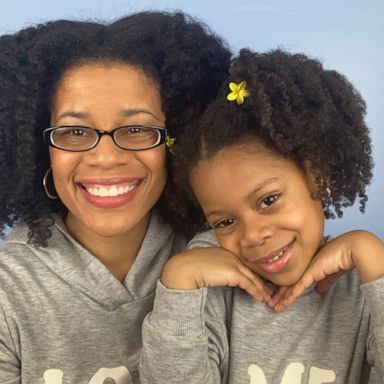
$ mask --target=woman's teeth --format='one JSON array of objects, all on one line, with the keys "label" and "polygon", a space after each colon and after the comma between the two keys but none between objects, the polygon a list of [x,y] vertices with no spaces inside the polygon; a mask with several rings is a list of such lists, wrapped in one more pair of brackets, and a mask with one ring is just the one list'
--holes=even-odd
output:
[{"label": "woman's teeth", "polygon": [[113,185],[114,186],[89,187],[85,187],[86,191],[92,195],[102,197],[113,197],[125,194],[135,188],[136,184],[132,184],[130,185],[119,186]]}]

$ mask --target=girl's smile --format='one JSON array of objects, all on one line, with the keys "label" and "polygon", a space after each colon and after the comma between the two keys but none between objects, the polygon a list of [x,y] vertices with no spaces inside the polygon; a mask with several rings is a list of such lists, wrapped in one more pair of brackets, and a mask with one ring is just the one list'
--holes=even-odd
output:
[{"label": "girl's smile", "polygon": [[311,175],[297,167],[292,161],[273,153],[265,148],[259,141],[252,140],[247,144],[229,147],[218,152],[213,158],[200,161],[190,174],[191,185],[208,221],[214,230],[221,246],[240,257],[246,266],[258,274],[278,285],[290,285],[296,282],[305,271],[319,247],[323,236],[324,217],[321,202],[312,198],[315,188],[315,184]]},{"label": "girl's smile", "polygon": [[263,269],[266,272],[273,273],[277,273],[281,272],[285,269],[289,262],[293,252],[294,240],[290,242],[290,243],[271,253],[268,256],[257,259],[254,263],[257,263],[259,268]]}]

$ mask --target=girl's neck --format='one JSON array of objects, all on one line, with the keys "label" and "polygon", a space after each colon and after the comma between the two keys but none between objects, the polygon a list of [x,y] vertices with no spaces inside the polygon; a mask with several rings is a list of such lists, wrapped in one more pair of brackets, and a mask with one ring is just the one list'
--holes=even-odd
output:
[{"label": "girl's neck", "polygon": [[81,244],[85,248],[102,262],[117,279],[122,282],[133,264],[139,251],[148,227],[150,218],[150,214],[146,215],[138,224],[129,231],[120,235],[107,237],[99,235],[83,225],[79,225],[79,222],[69,213],[65,220],[66,227],[73,238]]}]

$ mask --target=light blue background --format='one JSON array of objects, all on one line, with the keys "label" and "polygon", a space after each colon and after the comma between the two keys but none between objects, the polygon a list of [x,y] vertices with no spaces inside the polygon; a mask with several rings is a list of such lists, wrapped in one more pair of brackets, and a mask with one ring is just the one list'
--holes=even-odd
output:
[{"label": "light blue background", "polygon": [[290,51],[303,52],[321,59],[326,67],[338,70],[345,74],[362,94],[368,105],[367,122],[371,129],[374,147],[374,159],[376,164],[373,181],[368,190],[369,200],[365,215],[360,214],[357,207],[347,209],[342,219],[332,220],[327,223],[327,232],[335,235],[350,229],[362,228],[370,230],[384,238],[384,205],[382,200],[384,183],[384,135],[383,131],[384,117],[382,110],[384,88],[384,2],[380,0],[251,0],[222,0],[218,1],[200,0],[160,0],[156,1],[142,0],[129,1],[117,0],[68,0],[64,1],[52,0],[15,0],[11,1],[1,0],[0,17],[0,34],[15,32],[22,28],[53,19],[63,18],[76,19],[92,19],[108,21],[136,11],[157,9],[164,10],[183,10],[197,17],[208,24],[213,30],[226,39],[235,52],[242,47],[249,47],[255,50],[263,51],[278,47],[282,47]]}]

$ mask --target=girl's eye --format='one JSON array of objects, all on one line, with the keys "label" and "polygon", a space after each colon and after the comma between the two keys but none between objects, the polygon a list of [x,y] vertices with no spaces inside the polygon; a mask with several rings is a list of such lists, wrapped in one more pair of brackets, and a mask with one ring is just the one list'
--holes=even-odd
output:
[{"label": "girl's eye", "polygon": [[235,220],[233,219],[225,219],[214,223],[212,226],[215,229],[220,229],[225,228],[234,224],[235,222]]},{"label": "girl's eye", "polygon": [[260,208],[263,209],[267,208],[275,202],[279,197],[279,195],[277,194],[272,194],[274,195],[270,195],[262,199],[260,204]]}]

